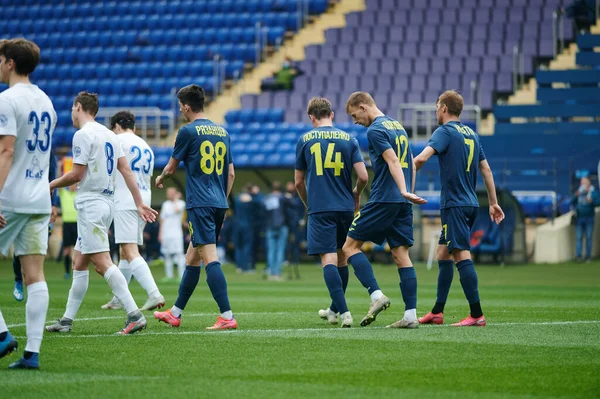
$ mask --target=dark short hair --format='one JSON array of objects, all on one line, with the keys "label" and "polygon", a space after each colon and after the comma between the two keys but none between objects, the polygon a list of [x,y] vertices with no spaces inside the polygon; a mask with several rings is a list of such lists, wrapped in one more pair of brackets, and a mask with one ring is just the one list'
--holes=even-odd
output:
[{"label": "dark short hair", "polygon": [[99,109],[98,94],[94,93],[90,93],[86,91],[81,91],[74,100],[74,104],[80,103],[83,110],[91,115],[95,117]]},{"label": "dark short hair", "polygon": [[177,95],[178,100],[183,104],[189,106],[193,112],[200,112],[204,111],[205,91],[201,86],[195,84],[191,84],[180,89]]},{"label": "dark short hair", "polygon": [[26,76],[32,74],[40,61],[40,49],[34,42],[21,38],[17,38],[13,39],[6,39],[0,40],[0,55],[4,55],[7,61],[12,59],[16,65],[15,70],[17,74]]},{"label": "dark short hair", "polygon": [[446,105],[448,109],[448,114],[458,117],[461,113],[463,109],[464,103],[463,97],[457,92],[453,90],[448,90],[440,95],[437,101],[439,104]]},{"label": "dark short hair", "polygon": [[332,113],[332,105],[330,101],[325,98],[321,97],[314,97],[308,102],[307,113],[308,115],[312,116],[318,120],[331,117]]},{"label": "dark short hair", "polygon": [[271,187],[272,191],[281,191],[282,189],[282,185],[280,181],[274,181],[271,183]]},{"label": "dark short hair", "polygon": [[363,104],[371,106],[375,105],[375,102],[373,98],[369,93],[365,92],[353,92],[349,97],[346,104],[346,111],[348,112],[350,107],[357,107]]},{"label": "dark short hair", "polygon": [[119,111],[111,117],[110,124],[111,130],[113,130],[118,123],[122,129],[134,129],[135,125],[135,116],[131,112],[127,111]]}]

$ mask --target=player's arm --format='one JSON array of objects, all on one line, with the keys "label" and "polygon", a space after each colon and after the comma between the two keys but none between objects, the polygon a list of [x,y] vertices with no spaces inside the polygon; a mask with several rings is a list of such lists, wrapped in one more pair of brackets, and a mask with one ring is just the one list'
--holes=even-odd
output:
[{"label": "player's arm", "polygon": [[150,223],[155,221],[158,214],[159,213],[144,203],[134,175],[130,168],[125,156],[119,156],[117,164],[117,168],[123,177],[128,188],[132,195],[140,216],[145,222]]},{"label": "player's arm", "polygon": [[12,135],[2,135],[0,138],[0,192],[3,188],[9,173],[14,155],[14,148],[16,140],[16,136]]},{"label": "player's arm", "polygon": [[235,172],[233,163],[230,163],[229,165],[228,174],[229,174],[228,178],[227,197],[228,199],[231,192],[235,178]]},{"label": "player's arm", "polygon": [[479,168],[483,178],[488,195],[489,207],[489,211],[491,220],[498,224],[504,219],[504,214],[501,208],[498,204],[495,185],[493,175],[489,164],[486,159],[482,159],[479,164]]},{"label": "player's arm", "polygon": [[412,193],[408,192],[403,172],[398,157],[393,149],[389,148],[382,153],[383,158],[387,164],[391,174],[399,189],[401,194],[404,198],[412,203],[417,204],[423,204],[427,202],[426,200]]},{"label": "player's arm", "polygon": [[416,166],[415,164],[413,155],[411,153],[412,165],[412,182],[411,186],[412,188],[412,192],[415,193],[416,191]]},{"label": "player's arm", "polygon": [[368,173],[364,162],[357,162],[352,165],[357,175],[357,180],[356,185],[353,191],[353,193],[355,204],[355,211],[358,211],[360,208],[360,197],[364,189],[368,183]]},{"label": "player's arm", "polygon": [[307,207],[307,193],[305,179],[305,172],[306,171],[302,170],[295,169],[295,174],[294,178],[295,186],[300,198],[304,205],[306,209]]},{"label": "player's arm", "polygon": [[66,187],[79,183],[85,177],[87,170],[87,164],[80,164],[74,162],[71,170],[60,177],[50,182],[50,188],[51,192],[56,189]]},{"label": "player's arm", "polygon": [[162,175],[157,176],[155,183],[157,188],[161,189],[165,186],[164,185],[165,180],[169,178],[176,172],[177,168],[178,165],[180,161],[172,157],[171,157],[168,163],[163,170],[161,174]]},{"label": "player's arm", "polygon": [[425,148],[416,158],[414,158],[413,164],[415,169],[414,174],[416,174],[416,171],[420,169],[431,157],[432,156],[436,154],[436,150],[432,147],[428,145]]}]

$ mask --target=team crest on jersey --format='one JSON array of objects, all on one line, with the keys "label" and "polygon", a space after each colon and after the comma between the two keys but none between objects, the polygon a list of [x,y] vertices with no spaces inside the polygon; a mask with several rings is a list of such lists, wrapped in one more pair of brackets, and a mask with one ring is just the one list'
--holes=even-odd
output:
[{"label": "team crest on jersey", "polygon": [[25,178],[28,179],[32,179],[37,180],[42,179],[43,175],[43,171],[41,167],[40,162],[36,156],[34,156],[31,163],[30,168],[26,169],[26,173]]},{"label": "team crest on jersey", "polygon": [[75,146],[73,149],[73,153],[74,157],[79,157],[81,154],[81,148],[79,146]]},{"label": "team crest on jersey", "polygon": [[0,114],[0,126],[5,127],[3,126],[7,126],[8,122],[8,117],[6,115],[2,114]]}]

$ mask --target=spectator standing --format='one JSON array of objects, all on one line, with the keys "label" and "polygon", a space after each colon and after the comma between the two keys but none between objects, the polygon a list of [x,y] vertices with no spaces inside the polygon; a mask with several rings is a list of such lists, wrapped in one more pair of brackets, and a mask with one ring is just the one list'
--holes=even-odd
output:
[{"label": "spectator standing", "polygon": [[286,208],[289,206],[288,201],[281,191],[281,183],[275,180],[272,185],[272,192],[264,198],[265,219],[266,223],[267,259],[267,268],[269,272],[269,280],[274,281],[282,281],[281,271],[288,237],[288,227],[286,224]]},{"label": "spectator standing", "polygon": [[595,207],[600,205],[599,195],[588,177],[581,177],[580,186],[573,196],[571,203],[575,210],[576,220],[576,260],[580,262],[584,261],[583,254],[583,241],[585,237],[587,251],[586,252],[585,260],[589,263],[591,259],[595,213]]}]

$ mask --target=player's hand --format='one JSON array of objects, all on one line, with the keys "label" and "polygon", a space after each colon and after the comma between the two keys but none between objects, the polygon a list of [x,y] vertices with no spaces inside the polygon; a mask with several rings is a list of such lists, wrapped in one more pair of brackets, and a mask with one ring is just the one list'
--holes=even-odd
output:
[{"label": "player's hand", "polygon": [[420,197],[413,193],[405,192],[407,193],[402,193],[402,195],[405,199],[414,204],[419,204],[419,205],[427,203],[427,200],[424,199]]},{"label": "player's hand", "polygon": [[496,224],[500,224],[503,220],[505,216],[503,211],[499,205],[495,204],[496,205],[490,205],[489,210],[491,221],[495,222]]},{"label": "player's hand", "polygon": [[159,189],[163,189],[164,185],[164,178],[162,174],[158,176],[157,177],[155,181],[156,187]]},{"label": "player's hand", "polygon": [[145,222],[150,223],[155,221],[158,215],[158,212],[149,206],[145,204],[141,204],[141,205],[137,207],[138,212],[140,216]]},{"label": "player's hand", "polygon": [[50,219],[50,223],[54,223],[56,220],[58,214],[56,206],[52,206],[51,210]]}]

